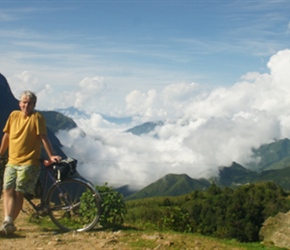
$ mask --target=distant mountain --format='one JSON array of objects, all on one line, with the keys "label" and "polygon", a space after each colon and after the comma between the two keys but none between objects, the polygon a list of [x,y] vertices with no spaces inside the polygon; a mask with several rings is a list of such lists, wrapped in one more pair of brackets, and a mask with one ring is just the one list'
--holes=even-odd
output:
[{"label": "distant mountain", "polygon": [[253,153],[254,153],[256,159],[259,159],[259,161],[250,163],[246,167],[259,172],[266,170],[277,169],[281,169],[290,166],[290,140],[287,138],[284,139],[275,141],[269,144],[266,144],[261,146],[257,149],[253,149]]},{"label": "distant mountain", "polygon": [[136,192],[136,191],[130,189],[129,185],[125,185],[118,188],[115,188],[115,192],[116,191],[120,193],[123,194],[124,197],[126,197]]},{"label": "distant mountain", "polygon": [[264,182],[274,182],[278,185],[285,190],[290,190],[290,167],[282,169],[264,171],[260,173],[247,169],[237,163],[233,163],[230,167],[221,167],[219,173],[219,177],[214,179],[209,180],[203,179],[191,179],[188,175],[184,174],[170,174],[165,176],[161,178],[155,182],[149,185],[137,192],[125,197],[126,200],[140,199],[145,198],[160,196],[177,196],[191,193],[196,190],[203,190],[209,187],[213,183],[221,187],[229,187],[234,188],[243,185],[251,183]]},{"label": "distant mountain", "polygon": [[70,118],[58,112],[52,111],[39,111],[42,113],[46,120],[46,124],[49,129],[54,133],[58,132],[60,130],[69,130],[77,127],[77,124]]},{"label": "distant mountain", "polygon": [[162,126],[163,124],[162,120],[157,122],[147,122],[140,125],[134,127],[125,131],[126,132],[131,133],[135,135],[138,135],[147,134],[154,130],[157,126]]},{"label": "distant mountain", "polygon": [[[63,108],[54,110],[61,113],[64,115],[73,119],[79,119],[83,118],[86,119],[90,119],[91,115],[74,107],[71,107],[67,108]],[[118,124],[128,124],[132,122],[132,117],[118,117],[110,116],[103,114],[99,113],[103,118],[111,123]]]},{"label": "distant mountain", "polygon": [[252,182],[256,179],[258,179],[259,174],[257,172],[247,169],[241,165],[235,162],[234,161],[230,167],[220,167],[219,174],[219,176],[214,180],[213,181],[217,183],[220,186],[236,186],[241,185]]},{"label": "distant mountain", "polygon": [[232,163],[231,167],[226,167],[222,168],[220,172],[219,178],[216,183],[221,186],[228,186],[233,187],[250,183],[262,182],[266,182],[270,181],[275,183],[285,190],[290,191],[290,166],[284,168],[272,170],[266,170],[258,173],[252,170],[247,169],[236,163]]},{"label": "distant mountain", "polygon": [[157,196],[178,196],[184,194],[189,193],[195,190],[202,190],[210,186],[211,184],[210,182],[204,179],[191,179],[188,175],[184,174],[176,175],[178,174],[168,174],[155,182],[151,184],[139,191],[133,194],[126,197],[127,200],[145,198]]},{"label": "distant mountain", "polygon": [[121,125],[119,124],[130,124],[132,121],[132,117],[118,117],[110,116],[103,114],[101,114],[103,118],[111,123],[117,124]]},{"label": "distant mountain", "polygon": [[78,109],[74,107],[69,107],[67,108],[60,108],[55,110],[55,111],[63,114],[64,115],[73,119],[78,119],[83,118],[87,119],[90,118],[90,115],[85,112]]}]

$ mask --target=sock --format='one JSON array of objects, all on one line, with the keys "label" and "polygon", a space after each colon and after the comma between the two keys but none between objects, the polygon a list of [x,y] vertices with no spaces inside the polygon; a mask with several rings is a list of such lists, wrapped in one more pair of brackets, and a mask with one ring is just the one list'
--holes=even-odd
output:
[{"label": "sock", "polygon": [[4,222],[5,221],[9,223],[13,223],[13,221],[12,217],[8,216],[5,216]]}]

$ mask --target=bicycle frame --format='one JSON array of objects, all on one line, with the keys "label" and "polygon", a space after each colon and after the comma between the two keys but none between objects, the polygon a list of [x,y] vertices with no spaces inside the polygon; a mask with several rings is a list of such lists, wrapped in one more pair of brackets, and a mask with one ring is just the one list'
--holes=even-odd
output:
[{"label": "bicycle frame", "polygon": [[[36,204],[31,200],[35,198],[34,196],[30,194],[27,193],[25,194],[24,195],[25,200],[28,202],[35,211],[37,215],[47,215],[48,210],[46,206],[45,208],[46,195],[48,194],[51,187],[56,184],[56,181],[54,177],[52,176],[51,171],[51,167],[49,167],[41,166],[41,170],[44,169],[44,183],[41,182],[41,172],[39,177],[38,177],[40,181],[42,190],[41,196],[40,198],[36,198],[40,200],[40,203],[36,205]],[[52,184],[49,186],[50,181]]]},{"label": "bicycle frame", "polygon": [[[39,178],[42,189],[41,195],[36,197],[33,195],[25,193],[23,198],[27,201],[34,211],[30,219],[35,218],[40,218],[48,215],[54,224],[59,227],[63,231],[67,231],[74,230],[78,232],[84,232],[93,228],[97,223],[100,217],[102,209],[102,200],[100,195],[91,182],[82,177],[77,171],[72,175],[62,181],[60,181],[54,177],[54,164],[47,166],[43,164],[41,167]],[[35,203],[34,199],[40,200],[39,204]]]},{"label": "bicycle frame", "polygon": [[[51,172],[52,168],[50,167],[45,167],[45,174],[44,178],[43,191],[40,199],[40,203],[36,205],[32,200],[34,197],[31,195],[24,195],[24,197],[34,210],[36,212],[31,216],[45,216],[52,212],[61,210],[66,211],[71,211],[80,206],[80,202],[78,202],[71,204],[69,197],[66,197],[66,192],[62,188],[62,182],[57,181],[54,177]],[[75,182],[82,182],[93,191],[93,196],[101,203],[102,199],[99,193],[95,188],[91,182],[81,177],[77,177],[68,177],[66,181],[72,180]],[[53,207],[49,206],[48,201],[48,196],[54,188],[55,189],[59,190],[59,194],[63,194],[60,197],[63,203],[62,205]],[[50,181],[52,183],[50,186]]]}]

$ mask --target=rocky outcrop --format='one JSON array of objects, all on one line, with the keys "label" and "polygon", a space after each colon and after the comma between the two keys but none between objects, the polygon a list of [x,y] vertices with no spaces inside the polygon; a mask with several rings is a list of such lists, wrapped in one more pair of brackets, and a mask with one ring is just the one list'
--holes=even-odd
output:
[{"label": "rocky outcrop", "polygon": [[13,110],[19,109],[18,102],[17,100],[13,95],[11,91],[10,87],[5,77],[0,73],[0,129],[0,139],[1,139],[3,135],[2,128],[3,128],[10,113]]},{"label": "rocky outcrop", "polygon": [[274,245],[278,247],[289,249],[290,249],[290,211],[286,213],[279,213],[275,216],[273,217],[269,217],[264,223],[260,231],[260,238],[263,242],[263,244],[268,245]]}]

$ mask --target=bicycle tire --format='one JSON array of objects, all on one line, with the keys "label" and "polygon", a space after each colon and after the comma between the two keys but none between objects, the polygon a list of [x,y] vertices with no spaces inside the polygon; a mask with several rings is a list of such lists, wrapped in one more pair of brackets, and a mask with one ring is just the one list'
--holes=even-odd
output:
[{"label": "bicycle tire", "polygon": [[98,221],[100,217],[101,211],[101,198],[98,192],[91,183],[82,179],[78,178],[70,178],[72,179],[67,179],[58,183],[54,183],[48,191],[46,202],[46,206],[48,209],[48,213],[52,221],[63,231],[72,231],[84,232],[94,228]]}]

